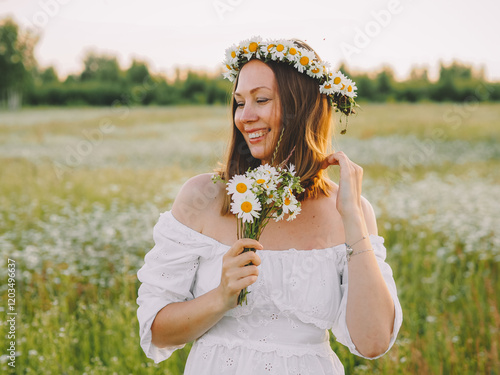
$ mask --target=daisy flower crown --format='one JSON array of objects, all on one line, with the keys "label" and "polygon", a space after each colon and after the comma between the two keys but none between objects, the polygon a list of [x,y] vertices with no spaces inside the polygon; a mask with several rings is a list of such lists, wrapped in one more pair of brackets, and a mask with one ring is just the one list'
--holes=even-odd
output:
[{"label": "daisy flower crown", "polygon": [[[339,71],[336,72],[330,69],[330,63],[319,61],[313,51],[301,47],[297,45],[292,41],[283,39],[263,41],[260,37],[253,37],[253,38],[243,41],[238,45],[234,45],[226,49],[224,64],[227,70],[223,72],[223,76],[233,82],[236,78],[243,65],[253,59],[258,59],[264,62],[272,61],[281,62],[292,66],[301,73],[306,74],[310,77],[316,79],[318,83],[320,93],[327,95],[329,102],[337,111],[347,116],[354,112],[354,107],[357,106],[355,100],[357,87],[355,83]],[[343,129],[340,133],[345,134],[346,129]]]}]

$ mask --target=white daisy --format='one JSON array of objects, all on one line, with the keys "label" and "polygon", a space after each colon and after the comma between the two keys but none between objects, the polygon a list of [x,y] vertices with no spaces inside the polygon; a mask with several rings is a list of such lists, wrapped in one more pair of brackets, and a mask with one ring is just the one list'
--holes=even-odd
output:
[{"label": "white daisy", "polygon": [[330,73],[330,79],[333,83],[333,85],[335,92],[339,93],[343,91],[345,89],[346,85],[345,85],[348,79],[346,76],[339,71],[338,71],[334,73]]},{"label": "white daisy", "polygon": [[228,79],[230,82],[234,82],[235,78],[236,80],[237,72],[233,70],[229,70],[231,71],[224,72],[222,73],[224,78]]},{"label": "white daisy", "polygon": [[[249,61],[255,54],[259,54],[259,43],[261,43],[261,38],[259,37],[253,37],[241,43],[240,47],[243,52],[243,54]],[[259,57],[259,55],[256,56]]]},{"label": "white daisy", "polygon": [[288,49],[287,53],[286,54],[286,58],[291,62],[296,62],[300,59],[301,55],[301,51],[302,49],[292,44]]},{"label": "white daisy", "polygon": [[319,88],[321,94],[323,94],[330,95],[336,93],[334,92],[339,92],[335,89],[334,85],[335,86],[332,82],[333,81],[325,81]]},{"label": "white daisy", "polygon": [[329,79],[331,79],[332,80],[334,84],[338,85],[339,84],[344,80],[348,78],[345,75],[339,71],[335,72],[330,72],[329,75]]},{"label": "white daisy", "polygon": [[277,201],[277,197],[278,195],[277,191],[273,189],[269,191],[267,196],[266,201],[265,203],[269,205],[269,204],[273,204]]},{"label": "white daisy", "polygon": [[345,86],[344,94],[349,97],[355,98],[357,95],[356,91],[357,89],[356,85],[352,80],[348,79]]},{"label": "white daisy", "polygon": [[294,176],[295,176],[296,170],[295,171],[295,166],[292,164],[291,163],[288,169],[289,172]]},{"label": "white daisy", "polygon": [[253,180],[253,186],[252,191],[257,194],[262,191],[267,191],[270,189],[269,182],[271,178],[271,176],[264,172],[255,170],[251,172],[250,176]]},{"label": "white daisy", "polygon": [[291,221],[295,219],[298,214],[300,213],[301,209],[301,208],[299,205],[294,212],[293,210],[293,213],[289,215],[289,218],[288,216],[287,221]]},{"label": "white daisy", "polygon": [[323,70],[323,74],[328,76],[331,71],[331,64],[328,62],[324,62],[325,61],[321,62],[321,63]]},{"label": "white daisy", "polygon": [[[295,67],[299,72],[303,73],[305,71],[303,70],[308,70],[308,68],[313,61],[315,57],[315,56],[314,52],[306,50],[307,49],[300,49],[299,52],[300,56],[296,59]],[[319,67],[318,70],[319,72]]]},{"label": "white daisy", "polygon": [[284,217],[284,213],[282,209],[280,214],[278,214],[278,211],[274,213],[273,217],[276,222],[277,222],[283,219]]},{"label": "white daisy", "polygon": [[271,51],[273,61],[274,60],[275,61],[280,60],[278,61],[283,61],[290,45],[290,42],[286,40],[278,40],[277,39],[275,48]]},{"label": "white daisy", "polygon": [[242,197],[239,197],[231,203],[231,212],[236,215],[245,222],[253,222],[254,218],[258,218],[260,214],[258,213],[261,209],[261,205],[259,201],[255,195],[250,192]]},{"label": "white daisy", "polygon": [[293,194],[287,195],[289,194],[287,194],[284,199],[282,208],[284,213],[291,214],[295,212],[298,208],[298,201]]},{"label": "white daisy", "polygon": [[320,78],[323,76],[323,71],[322,67],[317,61],[313,60],[314,61],[311,61],[309,69],[307,71],[307,75],[311,76],[310,77],[319,79]]},{"label": "white daisy", "polygon": [[255,184],[263,186],[266,185],[269,180],[270,180],[271,176],[268,174],[260,172],[261,173],[257,173],[253,176],[255,176]]},{"label": "white daisy", "polygon": [[277,42],[273,40],[269,40],[265,43],[260,45],[260,52],[262,56],[268,56],[269,54],[273,55],[273,50],[275,50],[277,43]]},{"label": "white daisy", "polygon": [[244,175],[236,175],[228,182],[226,190],[227,190],[229,194],[234,194],[233,199],[238,196],[243,196],[247,194],[251,191],[252,187],[252,180]]},{"label": "white daisy", "polygon": [[267,191],[274,190],[279,182],[278,179],[279,173],[276,168],[265,164],[266,165],[261,165],[249,173],[248,176],[255,180],[254,186],[257,189],[262,188]]},{"label": "white daisy", "polygon": [[256,169],[257,171],[265,173],[275,177],[279,175],[279,173],[275,167],[271,166],[268,164],[263,164],[265,165],[261,165]]},{"label": "white daisy", "polygon": [[225,60],[225,64],[232,65],[236,63],[239,57],[239,48],[237,45],[233,44],[233,45],[225,50],[226,59]]}]

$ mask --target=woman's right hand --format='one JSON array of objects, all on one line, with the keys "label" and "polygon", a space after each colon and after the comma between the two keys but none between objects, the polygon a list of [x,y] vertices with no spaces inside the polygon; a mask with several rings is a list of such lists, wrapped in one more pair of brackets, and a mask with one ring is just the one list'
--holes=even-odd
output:
[{"label": "woman's right hand", "polygon": [[[253,248],[257,250],[263,250],[262,246],[258,241],[251,239],[245,238],[236,241],[223,257],[221,280],[220,284],[217,289],[225,309],[229,310],[236,307],[239,293],[243,289],[256,282],[258,275],[258,267],[261,262],[260,257],[253,251],[248,251],[243,253],[244,248]],[[251,262],[252,264],[247,266]]]}]

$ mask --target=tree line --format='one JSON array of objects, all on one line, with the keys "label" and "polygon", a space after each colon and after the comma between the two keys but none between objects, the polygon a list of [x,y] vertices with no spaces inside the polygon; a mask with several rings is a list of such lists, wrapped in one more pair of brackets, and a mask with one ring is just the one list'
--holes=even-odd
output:
[{"label": "tree line", "polygon": [[[0,21],[0,104],[14,109],[22,105],[35,106],[41,105],[60,106],[89,105],[106,106],[117,103],[135,105],[224,104],[228,102],[232,84],[220,76],[213,76],[207,73],[191,71],[184,72],[177,70],[175,79],[167,80],[164,76],[152,73],[146,62],[134,59],[128,68],[122,70],[115,56],[90,52],[84,58],[82,71],[61,79],[54,67],[40,68],[33,53],[39,37],[28,31],[23,31],[12,19],[8,18]],[[427,69],[414,68],[408,78],[403,81],[397,81],[391,68],[386,67],[378,72],[366,73],[351,72],[344,64],[338,68],[357,83],[359,101],[388,102],[404,101],[408,102],[431,101],[500,101],[500,83],[487,82],[482,71],[477,72],[470,66],[455,62],[448,66],[441,64],[439,78],[436,82],[429,80]]]}]

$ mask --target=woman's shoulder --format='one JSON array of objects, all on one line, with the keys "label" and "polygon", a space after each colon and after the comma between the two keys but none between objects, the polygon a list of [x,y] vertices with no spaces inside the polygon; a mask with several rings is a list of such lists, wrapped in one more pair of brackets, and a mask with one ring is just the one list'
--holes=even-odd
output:
[{"label": "woman's shoulder", "polygon": [[213,173],[204,173],[191,178],[184,183],[176,197],[172,207],[172,215],[181,223],[201,233],[206,213],[214,209],[220,209],[221,201],[224,197],[225,185],[220,182],[212,181]]},{"label": "woman's shoulder", "polygon": [[363,196],[361,196],[361,202],[363,213],[369,234],[373,234],[378,236],[378,229],[375,212],[372,205],[368,200],[368,199]]},{"label": "woman's shoulder", "polygon": [[[376,219],[376,215],[373,207],[369,200],[365,196],[361,195],[361,206],[363,213],[364,218],[366,223],[368,232],[371,234],[378,235],[378,228]],[[340,186],[329,179],[329,195],[328,199],[331,200],[333,207],[337,206],[336,205],[336,201],[339,187]]]}]

